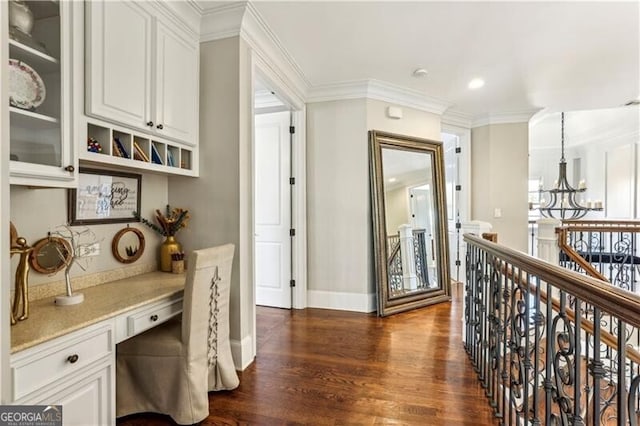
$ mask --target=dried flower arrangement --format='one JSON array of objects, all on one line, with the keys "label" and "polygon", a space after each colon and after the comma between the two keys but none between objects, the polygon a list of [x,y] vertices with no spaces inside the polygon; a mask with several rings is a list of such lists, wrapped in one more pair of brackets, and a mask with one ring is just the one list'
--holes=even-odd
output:
[{"label": "dried flower arrangement", "polygon": [[187,227],[188,219],[190,218],[188,210],[180,208],[175,208],[171,209],[167,204],[164,216],[157,208],[155,218],[160,226],[157,225],[141,217],[138,212],[133,212],[134,217],[140,220],[144,224],[161,235],[164,236],[174,236],[182,228]]}]

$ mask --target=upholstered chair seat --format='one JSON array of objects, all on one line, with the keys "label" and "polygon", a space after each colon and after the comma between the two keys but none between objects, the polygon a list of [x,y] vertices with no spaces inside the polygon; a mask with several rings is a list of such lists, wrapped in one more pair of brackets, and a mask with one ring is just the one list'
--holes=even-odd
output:
[{"label": "upholstered chair seat", "polygon": [[118,417],[139,412],[156,412],[170,415],[177,424],[193,424],[201,421],[209,415],[208,390],[234,389],[239,383],[232,359],[229,338],[229,305],[230,283],[234,246],[228,245],[194,251],[189,257],[182,316],[118,344],[116,370],[116,409]]}]

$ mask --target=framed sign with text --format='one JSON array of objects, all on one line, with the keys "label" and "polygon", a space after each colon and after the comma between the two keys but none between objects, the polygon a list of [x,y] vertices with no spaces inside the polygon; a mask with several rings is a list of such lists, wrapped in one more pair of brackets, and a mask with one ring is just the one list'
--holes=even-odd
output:
[{"label": "framed sign with text", "polygon": [[77,189],[70,189],[68,193],[68,217],[69,225],[83,225],[140,221],[133,216],[133,212],[140,212],[141,194],[141,175],[129,173],[103,170],[80,168]]}]

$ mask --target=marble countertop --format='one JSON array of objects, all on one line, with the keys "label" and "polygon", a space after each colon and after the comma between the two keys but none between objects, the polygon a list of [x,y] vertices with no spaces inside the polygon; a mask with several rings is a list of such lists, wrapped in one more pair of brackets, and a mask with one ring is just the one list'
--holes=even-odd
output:
[{"label": "marble countertop", "polygon": [[84,294],[84,303],[68,306],[58,306],[54,304],[54,296],[30,302],[29,318],[11,327],[11,354],[90,325],[113,317],[146,304],[182,293],[184,289],[186,274],[173,274],[161,272],[151,272],[79,290]]}]

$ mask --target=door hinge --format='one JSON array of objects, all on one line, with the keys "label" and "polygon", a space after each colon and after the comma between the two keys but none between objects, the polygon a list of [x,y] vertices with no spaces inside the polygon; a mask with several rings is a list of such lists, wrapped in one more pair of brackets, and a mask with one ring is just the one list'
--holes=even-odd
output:
[{"label": "door hinge", "polygon": [[461,153],[462,149],[461,151],[461,147],[456,147],[455,149],[455,153],[457,154]]},{"label": "door hinge", "polygon": [[290,126],[289,129],[290,134],[295,134],[295,126]]},{"label": "door hinge", "polygon": [[455,263],[456,266],[461,266],[461,262],[460,260],[456,260]]},{"label": "door hinge", "polygon": [[460,222],[456,222],[455,225],[456,229],[461,229],[461,224]]},{"label": "door hinge", "polygon": [[289,182],[290,185],[295,185],[295,177],[290,177]]},{"label": "door hinge", "polygon": [[295,228],[294,230],[293,228],[289,230],[289,234],[291,237],[295,236]]},{"label": "door hinge", "polygon": [[295,284],[295,280],[291,279],[290,282],[290,287],[295,287],[296,283]]},{"label": "door hinge", "polygon": [[461,191],[462,189],[462,185],[456,185],[455,188],[456,191]]}]

